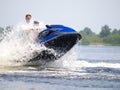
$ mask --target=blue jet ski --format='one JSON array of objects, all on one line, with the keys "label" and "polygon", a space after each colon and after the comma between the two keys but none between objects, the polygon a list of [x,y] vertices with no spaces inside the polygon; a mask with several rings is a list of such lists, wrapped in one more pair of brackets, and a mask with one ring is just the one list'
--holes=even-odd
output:
[{"label": "blue jet ski", "polygon": [[[73,29],[62,25],[46,25],[47,29],[46,29],[39,33],[38,40],[38,41],[40,44],[44,44],[46,48],[47,46],[48,50],[44,50],[31,59],[30,61],[36,61],[40,60],[51,61],[59,59],[61,57],[71,49],[78,41],[82,38],[80,34]],[[54,49],[54,53],[53,51]]]}]

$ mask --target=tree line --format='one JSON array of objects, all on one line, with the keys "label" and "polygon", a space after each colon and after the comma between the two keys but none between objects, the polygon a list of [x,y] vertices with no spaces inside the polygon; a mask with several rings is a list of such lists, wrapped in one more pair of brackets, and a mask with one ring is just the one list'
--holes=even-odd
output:
[{"label": "tree line", "polygon": [[[112,29],[107,25],[105,25],[101,27],[101,30],[99,34],[94,33],[89,27],[85,27],[84,29],[80,31],[81,36],[82,34],[82,39],[80,43],[80,44],[85,45],[113,45],[120,46],[120,29]],[[4,34],[4,32],[9,32],[10,31],[12,27],[10,26],[8,26],[5,28],[0,27],[0,42],[3,38]]]},{"label": "tree line", "polygon": [[85,45],[111,45],[120,46],[120,29],[112,29],[107,25],[105,25],[101,27],[101,30],[99,34],[94,33],[89,27],[85,27],[84,29],[80,31],[80,33],[82,36],[83,37],[80,44]]},{"label": "tree line", "polygon": [[5,34],[11,31],[13,27],[14,26],[7,26],[4,28],[0,27],[0,41],[4,38]]}]

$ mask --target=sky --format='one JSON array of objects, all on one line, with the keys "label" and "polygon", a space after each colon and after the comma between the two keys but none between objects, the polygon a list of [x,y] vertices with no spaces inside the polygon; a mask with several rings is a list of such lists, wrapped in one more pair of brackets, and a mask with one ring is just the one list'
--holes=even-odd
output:
[{"label": "sky", "polygon": [[98,33],[100,32],[102,26],[103,26],[106,24],[110,26],[110,28],[114,29],[115,28],[120,29],[120,0],[0,0],[0,26],[3,27],[10,25],[15,25],[20,22],[25,20],[25,15],[29,13],[32,15],[33,19],[33,20],[37,20],[45,23],[46,24],[60,24],[68,26],[73,28],[78,31],[82,30],[86,27],[92,28],[91,29],[92,31]]}]

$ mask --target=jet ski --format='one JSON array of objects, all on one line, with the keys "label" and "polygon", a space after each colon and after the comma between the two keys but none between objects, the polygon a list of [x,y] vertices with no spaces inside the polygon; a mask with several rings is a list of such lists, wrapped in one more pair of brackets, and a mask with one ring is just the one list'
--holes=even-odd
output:
[{"label": "jet ski", "polygon": [[43,45],[47,48],[49,49],[45,50],[44,50],[39,53],[34,56],[36,57],[34,57],[29,61],[34,61],[43,60],[48,62],[51,61],[59,59],[61,57],[69,51],[78,41],[82,38],[80,34],[73,29],[69,27],[62,25],[46,25],[47,28],[41,32],[39,34],[38,39],[38,43]]}]

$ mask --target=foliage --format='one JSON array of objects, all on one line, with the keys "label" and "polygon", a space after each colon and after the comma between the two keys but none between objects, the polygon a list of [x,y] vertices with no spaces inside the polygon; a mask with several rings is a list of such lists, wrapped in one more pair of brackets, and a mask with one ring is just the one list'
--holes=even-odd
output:
[{"label": "foliage", "polygon": [[97,34],[93,32],[92,31],[90,28],[86,27],[82,30],[81,29],[80,33],[82,36],[83,37],[82,40],[81,44],[84,45],[120,45],[120,30],[114,29],[112,31],[111,27],[110,29],[108,25],[104,25],[101,29],[101,32],[98,34]]},{"label": "foliage", "polygon": [[111,30],[108,25],[104,25],[101,29],[101,31],[99,35],[101,36],[99,37],[103,37],[102,38],[107,36],[111,34],[110,30],[111,32]]},{"label": "foliage", "polygon": [[105,43],[108,43],[112,45],[120,45],[120,33],[118,34],[110,35],[107,37],[103,39],[104,44]]},{"label": "foliage", "polygon": [[0,29],[0,34],[3,33],[4,30],[1,26]]},{"label": "foliage", "polygon": [[4,28],[0,27],[0,42],[3,38],[3,36],[2,36],[4,32]]},{"label": "foliage", "polygon": [[[84,29],[80,31],[81,36],[82,34],[82,39],[80,44],[85,45],[119,45],[120,47],[120,29],[114,29],[112,30],[108,25],[104,25],[101,29],[100,33],[98,34],[94,33],[89,27],[85,27]],[[7,26],[4,31],[4,28],[0,27],[0,42],[3,38],[4,32],[8,32],[7,33],[11,31],[13,27],[11,26]]]}]

